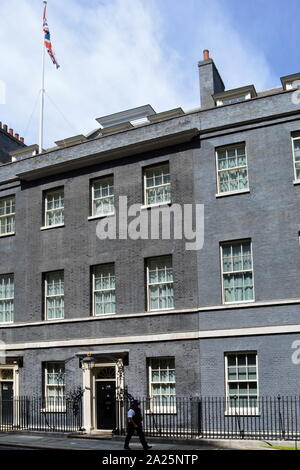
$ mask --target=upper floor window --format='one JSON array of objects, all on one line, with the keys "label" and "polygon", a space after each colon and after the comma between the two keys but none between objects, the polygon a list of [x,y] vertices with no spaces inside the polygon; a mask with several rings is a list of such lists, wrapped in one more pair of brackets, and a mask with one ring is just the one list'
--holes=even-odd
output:
[{"label": "upper floor window", "polygon": [[98,315],[112,313],[116,313],[116,296],[115,289],[116,285],[115,276],[115,271],[114,264],[107,264],[93,267],[93,314]]},{"label": "upper floor window", "polygon": [[151,410],[155,412],[174,412],[176,405],[176,386],[175,363],[175,357],[158,357],[158,358],[149,358],[149,390]]},{"label": "upper floor window", "polygon": [[218,99],[216,103],[218,107],[219,106],[237,103],[242,102],[246,100],[251,99],[251,95],[249,93],[245,95],[234,96],[229,98]]},{"label": "upper floor window", "polygon": [[65,364],[62,362],[47,362],[44,367],[45,379],[45,407],[54,411],[58,411],[64,407],[65,389]]},{"label": "upper floor window", "polygon": [[226,393],[228,402],[228,411],[231,411],[243,414],[250,414],[257,410],[258,390],[257,357],[257,353],[230,353],[225,356]]},{"label": "upper floor window", "polygon": [[93,181],[91,189],[92,193],[92,216],[104,216],[114,214],[114,180],[112,175],[108,177],[104,177],[100,179]]},{"label": "upper floor window", "polygon": [[64,318],[64,271],[58,271],[56,272],[50,272],[45,275],[45,319],[48,320],[60,319]]},{"label": "upper floor window", "polygon": [[217,165],[217,180],[218,194],[220,194],[243,191],[249,189],[247,159],[246,154],[245,143],[240,145],[230,146],[217,149],[216,151]]},{"label": "upper floor window", "polygon": [[44,200],[45,208],[45,227],[51,226],[60,225],[64,224],[64,188],[52,190],[45,193],[45,202]]},{"label": "upper floor window", "polygon": [[0,323],[12,323],[14,319],[14,275],[1,275],[0,278]]},{"label": "upper floor window", "polygon": [[9,196],[11,197],[1,198],[0,201],[0,235],[4,235],[13,234],[15,233],[15,196]]},{"label": "upper floor window", "polygon": [[169,164],[164,164],[164,165],[148,168],[144,170],[144,205],[152,205],[164,203],[169,203],[171,200],[171,184],[170,175]]},{"label": "upper floor window", "polygon": [[223,303],[245,302],[254,301],[254,285],[252,259],[252,254],[251,241],[247,240],[243,241],[224,243],[221,245],[222,269],[223,299]]},{"label": "upper floor window", "polygon": [[293,151],[294,169],[295,180],[300,180],[300,135],[299,137],[295,137],[292,139],[293,143]]},{"label": "upper floor window", "polygon": [[256,97],[257,93],[253,85],[250,85],[242,87],[214,94],[213,97],[217,106],[227,105],[232,104],[244,102],[251,99]]},{"label": "upper floor window", "polygon": [[174,308],[173,278],[172,260],[172,256],[164,256],[162,257],[156,257],[147,260],[147,288],[148,310],[151,311],[170,309]]}]

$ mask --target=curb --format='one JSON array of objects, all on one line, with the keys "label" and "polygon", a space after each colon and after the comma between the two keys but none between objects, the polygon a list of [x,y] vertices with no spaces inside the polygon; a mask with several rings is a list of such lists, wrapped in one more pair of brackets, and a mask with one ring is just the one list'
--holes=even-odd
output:
[{"label": "curb", "polygon": [[40,445],[38,444],[34,446],[29,444],[11,443],[10,441],[9,443],[0,441],[0,451],[2,445],[6,447],[17,447],[21,449],[38,450],[51,450],[76,451],[97,451],[97,449],[81,448],[83,449],[73,448],[67,448],[60,446],[52,446]]},{"label": "curb", "polygon": [[[268,442],[261,440],[258,441],[254,440],[238,440],[232,439],[232,440],[198,439],[167,439],[169,438],[164,439],[152,437],[145,437],[149,443],[162,443],[176,445],[176,444],[188,446],[199,446],[199,448],[203,446],[222,449],[249,450],[269,450],[266,446],[265,448],[264,445],[268,445]],[[123,441],[125,438],[125,436],[114,436],[113,440],[119,441]],[[133,436],[132,439],[133,442],[139,442],[138,436]],[[273,448],[270,445],[270,450]]]},{"label": "curb", "polygon": [[[160,444],[169,444],[173,445],[180,444],[188,446],[189,445],[193,446],[198,445],[200,446],[198,447],[210,445],[212,446],[216,443],[211,441],[200,439],[188,439],[162,438],[164,439],[157,437],[147,437],[146,435],[146,439],[148,442]],[[125,440],[125,436],[113,436],[112,440],[115,441],[123,441]],[[139,442],[139,438],[137,436],[133,436],[131,439],[132,442]]]}]

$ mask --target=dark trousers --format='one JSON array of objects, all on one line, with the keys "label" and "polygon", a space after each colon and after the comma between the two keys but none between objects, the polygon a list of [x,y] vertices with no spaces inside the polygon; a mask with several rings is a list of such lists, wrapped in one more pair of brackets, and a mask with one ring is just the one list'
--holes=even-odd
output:
[{"label": "dark trousers", "polygon": [[131,439],[135,431],[139,437],[141,443],[144,449],[148,448],[147,447],[147,443],[145,439],[144,432],[143,434],[142,426],[138,426],[138,428],[136,428],[132,425],[134,424],[129,423],[128,425],[126,438],[125,441],[124,447],[128,447]]}]

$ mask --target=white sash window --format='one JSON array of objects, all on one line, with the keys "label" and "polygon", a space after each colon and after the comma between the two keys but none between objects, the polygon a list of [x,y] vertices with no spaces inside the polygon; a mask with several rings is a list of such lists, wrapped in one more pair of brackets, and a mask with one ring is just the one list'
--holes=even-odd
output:
[{"label": "white sash window", "polygon": [[93,296],[94,302],[93,311],[94,315],[108,314],[116,312],[116,294],[115,290],[116,288],[115,271],[114,264],[108,264],[104,265],[95,266],[93,270]]},{"label": "white sash window", "polygon": [[46,227],[58,225],[64,225],[64,188],[59,189],[48,191],[45,195],[45,225]]},{"label": "white sash window", "polygon": [[1,275],[0,278],[0,323],[12,323],[14,320],[14,275]]},{"label": "white sash window", "polygon": [[169,164],[165,164],[165,165],[153,167],[145,169],[144,174],[144,204],[150,206],[148,205],[153,205],[171,202],[171,184],[170,175]]},{"label": "white sash window", "polygon": [[15,196],[11,197],[9,197],[0,199],[0,235],[5,235],[14,234],[15,232]]},{"label": "white sash window", "polygon": [[45,274],[45,306],[46,310],[45,315],[46,320],[60,319],[64,318],[64,271],[58,271]]}]

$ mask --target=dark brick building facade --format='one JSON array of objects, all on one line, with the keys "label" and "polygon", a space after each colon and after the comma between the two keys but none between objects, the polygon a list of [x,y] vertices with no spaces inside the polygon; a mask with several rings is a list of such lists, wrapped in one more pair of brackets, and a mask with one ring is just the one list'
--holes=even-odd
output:
[{"label": "dark brick building facade", "polygon": [[[86,430],[108,427],[101,420],[101,396],[97,391],[97,381],[112,381],[119,390],[126,385],[134,395],[170,397],[209,395],[230,396],[234,393],[248,401],[258,396],[281,393],[291,395],[298,393],[300,366],[294,356],[300,336],[300,251],[299,242],[300,220],[300,176],[297,139],[300,135],[300,108],[293,99],[295,75],[282,78],[282,87],[257,93],[253,85],[227,91],[211,58],[206,53],[199,65],[202,107],[185,113],[180,108],[157,115],[149,105],[98,120],[104,126],[87,136],[77,136],[57,143],[56,147],[37,155],[35,146],[9,150],[12,160],[0,167],[0,201],[14,198],[15,210],[2,215],[6,218],[0,240],[0,278],[2,309],[11,308],[10,313],[2,313],[0,336],[7,354],[0,367],[11,371],[11,392],[16,395],[47,394],[51,397],[80,385],[84,387],[85,425]],[[115,209],[118,214],[119,196],[128,196],[128,206],[145,203],[145,192],[152,177],[151,169],[164,173],[165,187],[171,186],[171,198],[167,205],[204,204],[204,245],[199,251],[187,251],[185,240],[133,240],[129,239],[101,240],[97,237],[97,225],[104,215],[93,214],[93,204],[107,204],[108,191],[113,191]],[[149,285],[153,266],[163,266],[165,287]],[[173,308],[150,308],[158,291],[159,301],[164,303],[166,288]],[[82,369],[81,361],[90,352],[96,364],[92,371]],[[113,376],[112,369],[120,367],[123,361],[124,375]],[[46,222],[52,209],[58,222]],[[96,313],[97,309],[114,308],[115,312]],[[57,382],[58,373],[65,375],[62,383]],[[7,148],[0,139],[0,146],[7,152]],[[161,190],[154,187],[155,198]],[[10,217],[16,221],[12,228]],[[110,288],[102,286],[110,281]]]}]

